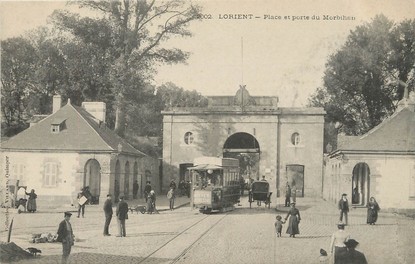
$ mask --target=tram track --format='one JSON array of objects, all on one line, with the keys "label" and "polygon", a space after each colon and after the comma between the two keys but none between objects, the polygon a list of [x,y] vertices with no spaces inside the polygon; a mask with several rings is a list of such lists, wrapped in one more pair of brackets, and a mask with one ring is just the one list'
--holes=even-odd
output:
[{"label": "tram track", "polygon": [[[149,254],[137,263],[144,263],[153,257],[158,253],[159,253],[173,243],[181,236],[185,234],[185,233],[203,222],[203,221],[213,216],[210,215],[206,215],[206,216],[189,226],[179,233],[167,241]],[[176,263],[198,242],[207,234],[227,216],[228,214],[226,213],[215,222],[208,228],[195,238],[194,241],[183,250],[178,254],[171,260],[165,262],[168,263]]]}]

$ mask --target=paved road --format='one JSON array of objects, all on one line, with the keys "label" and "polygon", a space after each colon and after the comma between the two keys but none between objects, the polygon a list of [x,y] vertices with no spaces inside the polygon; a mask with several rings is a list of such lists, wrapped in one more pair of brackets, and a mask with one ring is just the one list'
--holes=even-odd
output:
[{"label": "paved road", "polygon": [[[331,234],[337,229],[338,216],[335,205],[318,199],[301,198],[297,199],[298,207],[301,213],[300,236],[291,239],[284,233],[282,238],[275,237],[273,224],[278,213],[285,217],[287,209],[278,205],[278,210],[254,206],[250,209],[245,196],[241,205],[234,211],[224,214],[203,215],[187,206],[173,211],[166,210],[168,202],[158,199],[160,214],[149,215],[131,214],[127,222],[127,237],[123,238],[102,236],[103,217],[100,206],[87,208],[86,218],[72,217],[71,221],[78,240],[73,248],[71,263],[190,263],[319,263],[319,248],[328,249]],[[358,250],[363,251],[370,263],[384,264],[395,263],[415,263],[415,257],[413,248],[415,235],[414,220],[391,214],[381,213],[377,225],[371,226],[365,224],[366,213],[364,209],[353,209],[349,216],[350,225],[346,228],[359,243]],[[42,232],[56,232],[57,226],[62,218],[62,213],[52,212],[16,215],[12,241],[23,248],[34,246],[43,250],[42,256],[35,259],[21,261],[18,263],[59,263],[61,254],[61,245],[56,243],[32,244],[28,242],[31,233]],[[109,231],[116,235],[116,223],[114,218]],[[185,204],[188,199],[181,198],[177,204]],[[0,232],[1,240],[4,241],[5,232]]]}]

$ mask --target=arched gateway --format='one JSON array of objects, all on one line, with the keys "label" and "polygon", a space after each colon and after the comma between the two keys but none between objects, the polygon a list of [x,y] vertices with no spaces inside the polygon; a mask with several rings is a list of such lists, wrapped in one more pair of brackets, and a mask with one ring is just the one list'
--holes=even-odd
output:
[{"label": "arched gateway", "polygon": [[227,139],[224,145],[223,150],[223,158],[235,158],[239,160],[240,164],[240,175],[244,177],[244,179],[252,178],[253,179],[259,179],[259,173],[260,151],[259,144],[255,137],[250,134],[242,132],[240,132],[232,135]]}]

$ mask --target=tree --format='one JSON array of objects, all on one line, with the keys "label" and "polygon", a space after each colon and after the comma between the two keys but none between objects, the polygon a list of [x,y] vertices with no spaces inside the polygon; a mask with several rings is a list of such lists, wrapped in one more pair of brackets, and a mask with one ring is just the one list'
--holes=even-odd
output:
[{"label": "tree", "polygon": [[398,81],[413,81],[415,66],[413,56],[415,56],[414,41],[415,28],[413,20],[406,20],[397,25],[382,15],[378,15],[369,23],[359,26],[355,30],[350,32],[346,42],[341,49],[331,56],[327,63],[324,78],[324,87],[318,88],[309,101],[310,106],[324,107],[327,113],[326,121],[334,123],[340,122],[339,131],[351,135],[361,135],[378,124],[385,118],[392,114],[403,95],[403,90]]},{"label": "tree", "polygon": [[[134,90],[135,94],[129,94],[128,99],[129,102],[126,107],[129,119],[127,121],[127,134],[131,136],[134,134],[142,136],[162,136],[162,131],[163,117],[161,113],[164,110],[170,110],[174,107],[203,107],[207,106],[207,98],[196,91],[188,91],[172,83],[168,82],[156,88],[149,85],[142,89],[140,94],[137,94],[138,90]],[[139,104],[134,103],[139,100]]]},{"label": "tree", "polygon": [[153,76],[155,63],[175,63],[184,62],[189,54],[179,49],[173,48],[167,49],[162,47],[162,43],[167,41],[172,36],[186,37],[192,35],[186,28],[190,21],[200,18],[199,8],[188,2],[175,0],[162,2],[138,0],[132,1],[125,0],[121,1],[80,1],[75,3],[82,7],[87,7],[103,15],[97,19],[88,18],[82,18],[78,15],[60,11],[54,14],[54,23],[88,45],[101,46],[107,48],[112,61],[110,75],[111,88],[115,101],[116,114],[115,121],[115,131],[123,137],[125,131],[126,115],[125,102],[130,89],[144,89],[136,84],[138,75],[143,80],[137,83],[148,83]]},{"label": "tree", "polygon": [[33,76],[37,59],[34,47],[30,43],[27,39],[19,37],[5,40],[1,42],[1,52],[2,56],[1,61],[1,81],[2,85],[1,94],[1,109],[4,120],[5,126],[2,132],[3,135],[10,136],[19,132],[25,128],[25,117],[26,119],[25,111],[29,97],[30,89],[34,87]]}]

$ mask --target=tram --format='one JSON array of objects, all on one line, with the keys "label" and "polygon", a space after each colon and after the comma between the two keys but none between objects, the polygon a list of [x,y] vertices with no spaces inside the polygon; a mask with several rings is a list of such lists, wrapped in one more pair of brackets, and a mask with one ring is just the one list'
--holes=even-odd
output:
[{"label": "tram", "polygon": [[226,212],[234,209],[234,204],[239,203],[240,199],[239,166],[239,160],[230,158],[204,157],[194,159],[193,167],[189,168],[192,179],[191,198],[192,206],[198,208],[200,212],[204,213],[219,212]]}]

